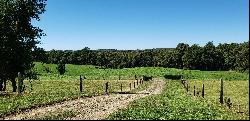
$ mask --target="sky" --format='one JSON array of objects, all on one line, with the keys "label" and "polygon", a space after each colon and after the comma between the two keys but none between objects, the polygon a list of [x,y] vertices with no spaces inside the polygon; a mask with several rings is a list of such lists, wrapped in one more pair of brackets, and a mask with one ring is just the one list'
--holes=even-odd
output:
[{"label": "sky", "polygon": [[47,0],[46,12],[41,15],[41,20],[32,22],[34,26],[41,28],[47,36],[43,36],[40,40],[42,44],[38,45],[48,51],[52,49],[61,50],[78,50],[88,46],[91,49],[109,49],[130,50],[141,49],[164,48],[175,48],[178,43],[197,44],[204,46],[208,41],[212,41],[216,47],[220,43],[240,43],[249,41],[249,0]]}]

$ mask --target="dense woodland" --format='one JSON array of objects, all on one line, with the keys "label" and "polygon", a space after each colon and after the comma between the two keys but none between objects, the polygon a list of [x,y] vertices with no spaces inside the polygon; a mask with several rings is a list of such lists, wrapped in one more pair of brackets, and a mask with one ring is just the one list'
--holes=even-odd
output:
[{"label": "dense woodland", "polygon": [[185,69],[211,70],[235,70],[243,72],[248,72],[249,68],[249,41],[242,43],[220,44],[216,47],[213,42],[209,42],[203,47],[196,44],[190,46],[190,45],[183,43],[179,43],[176,48],[161,48],[157,49],[135,50],[121,50],[109,49],[91,50],[87,47],[81,50],[74,51],[70,50],[53,50],[45,52],[43,48],[36,48],[34,51],[34,57],[36,61],[40,61],[44,63],[48,63],[57,64],[61,63],[72,64],[84,64],[100,66],[102,68],[121,68],[144,67],[163,67]]}]

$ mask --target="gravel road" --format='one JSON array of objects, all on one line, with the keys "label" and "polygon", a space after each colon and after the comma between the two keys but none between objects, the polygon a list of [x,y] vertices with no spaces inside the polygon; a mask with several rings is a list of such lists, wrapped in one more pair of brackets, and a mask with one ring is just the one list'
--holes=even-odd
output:
[{"label": "gravel road", "polygon": [[73,100],[55,104],[54,105],[50,105],[46,107],[42,107],[19,113],[5,117],[4,120],[15,120],[28,119],[32,117],[34,118],[35,117],[43,115],[49,112],[55,112],[62,111],[71,110],[79,112],[78,116],[73,117],[65,119],[68,120],[82,120],[86,119],[93,120],[98,120],[106,118],[108,115],[119,110],[119,109],[126,108],[131,101],[154,94],[160,94],[165,84],[165,81],[160,79],[153,79],[153,83],[150,86],[150,87],[142,91],[138,92],[134,94],[110,94],[93,97],[88,97],[80,98]]}]

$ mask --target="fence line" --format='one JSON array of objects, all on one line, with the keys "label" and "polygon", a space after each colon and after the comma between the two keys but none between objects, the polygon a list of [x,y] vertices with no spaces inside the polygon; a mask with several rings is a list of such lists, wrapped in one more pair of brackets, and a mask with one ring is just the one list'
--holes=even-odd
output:
[{"label": "fence line", "polygon": [[[215,103],[218,101],[218,103],[222,105],[222,106],[226,106],[228,109],[236,111],[238,113],[248,113],[249,109],[248,110],[247,105],[237,104],[237,103],[235,104],[232,102],[230,97],[225,97],[224,99],[224,82],[222,78],[220,80],[220,95],[218,99],[220,100],[216,100]],[[187,80],[181,79],[181,82],[183,86],[187,93],[188,93],[189,90],[189,86],[191,86],[188,82]],[[203,79],[202,84],[201,92],[202,94],[202,98],[205,98],[205,84]],[[199,92],[200,92],[198,88],[197,89],[195,85],[194,86],[194,90],[193,95],[195,96],[199,96]],[[243,107],[245,108],[242,108]]]}]

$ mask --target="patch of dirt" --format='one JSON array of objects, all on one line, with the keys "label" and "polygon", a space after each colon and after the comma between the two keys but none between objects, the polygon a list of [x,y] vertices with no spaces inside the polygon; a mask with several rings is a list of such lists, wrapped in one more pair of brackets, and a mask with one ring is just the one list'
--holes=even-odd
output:
[{"label": "patch of dirt", "polygon": [[55,112],[59,110],[61,111],[72,110],[79,112],[79,115],[78,115],[74,117],[68,118],[65,120],[82,120],[86,119],[97,120],[104,119],[110,114],[119,110],[120,109],[127,107],[127,106],[131,101],[154,94],[160,94],[166,82],[160,79],[154,79],[152,85],[151,83],[150,87],[142,91],[132,94],[127,93],[123,94],[112,94],[104,95],[93,97],[89,97],[81,98],[52,105],[45,107],[34,109],[5,117],[4,120],[17,120],[33,118],[39,116],[43,115],[49,112]]}]

